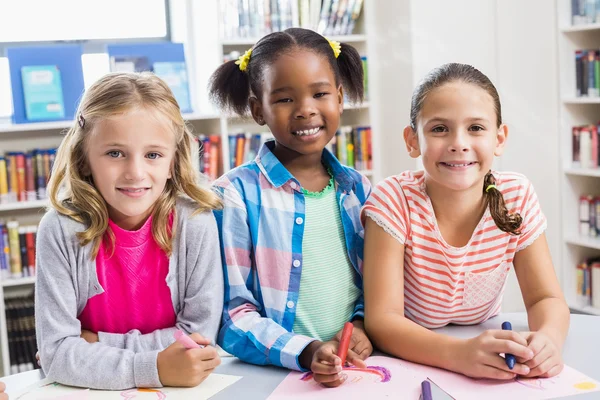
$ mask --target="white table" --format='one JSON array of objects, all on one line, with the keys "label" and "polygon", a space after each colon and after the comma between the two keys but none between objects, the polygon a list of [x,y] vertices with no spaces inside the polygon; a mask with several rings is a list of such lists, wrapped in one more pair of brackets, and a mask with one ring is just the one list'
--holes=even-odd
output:
[{"label": "white table", "polygon": [[[265,400],[287,375],[289,371],[281,368],[250,365],[242,362],[236,358],[228,357],[223,359],[222,365],[215,372],[244,377],[214,397],[210,400],[231,400],[243,393],[243,400]],[[565,363],[600,382],[600,367],[597,360],[600,360],[600,317],[594,316],[572,315],[570,330],[564,347],[563,356]],[[501,323],[506,320],[512,322],[513,330],[520,331],[528,330],[527,318],[525,313],[501,314],[479,325],[469,326],[448,326],[437,331],[457,337],[467,338],[476,336],[487,329],[500,329]],[[17,391],[43,378],[42,370],[37,370],[6,377],[0,380],[6,382],[9,395],[13,391]],[[579,400],[600,399],[600,394],[596,392],[582,395],[569,397]],[[452,399],[432,384],[434,400]],[[332,400],[336,398],[332,390]]]}]

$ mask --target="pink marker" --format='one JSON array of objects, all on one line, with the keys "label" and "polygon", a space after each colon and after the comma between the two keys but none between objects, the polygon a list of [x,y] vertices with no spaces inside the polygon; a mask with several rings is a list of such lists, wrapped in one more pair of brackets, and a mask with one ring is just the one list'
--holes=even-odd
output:
[{"label": "pink marker", "polygon": [[200,345],[195,342],[181,330],[176,330],[174,333],[174,338],[185,347],[188,349],[202,348],[205,346]]}]

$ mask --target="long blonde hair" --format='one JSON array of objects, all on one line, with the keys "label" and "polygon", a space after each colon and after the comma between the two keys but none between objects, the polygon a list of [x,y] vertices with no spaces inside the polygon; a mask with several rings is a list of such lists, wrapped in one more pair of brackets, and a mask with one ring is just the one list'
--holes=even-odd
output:
[{"label": "long blonde hair", "polygon": [[153,206],[152,235],[159,245],[170,257],[172,250],[172,239],[174,228],[169,228],[168,219],[171,212],[175,212],[176,198],[181,195],[186,195],[198,204],[196,213],[220,208],[220,200],[211,190],[201,188],[197,183],[198,172],[194,170],[192,159],[192,145],[194,138],[182,117],[179,107],[171,91],[164,81],[150,73],[112,73],[101,78],[86,91],[79,106],[76,121],[68,131],[59,148],[48,186],[48,190],[51,206],[60,213],[86,225],[87,229],[77,234],[81,247],[93,242],[91,257],[96,257],[101,241],[106,233],[111,245],[114,245],[114,235],[108,227],[109,214],[106,202],[94,185],[90,176],[86,142],[95,125],[102,120],[141,108],[152,110],[166,117],[171,123],[176,140],[176,146],[170,179],[166,183],[165,188]]}]

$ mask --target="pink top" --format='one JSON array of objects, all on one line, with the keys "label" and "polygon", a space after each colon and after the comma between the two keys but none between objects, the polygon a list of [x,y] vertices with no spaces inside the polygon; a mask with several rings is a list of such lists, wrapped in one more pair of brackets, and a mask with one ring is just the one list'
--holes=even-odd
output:
[{"label": "pink top", "polygon": [[[169,260],[166,254],[155,241],[152,235],[152,217],[150,217],[138,231],[126,231],[109,220],[109,226],[115,234],[115,248],[112,257],[110,247],[102,242],[96,260],[96,270],[99,282],[105,292],[89,299],[79,318],[83,329],[95,332],[117,333],[124,334],[134,329],[146,334],[157,330],[175,326],[176,318],[170,292],[166,279],[169,269]],[[169,224],[172,226],[174,216],[170,215]]]}]

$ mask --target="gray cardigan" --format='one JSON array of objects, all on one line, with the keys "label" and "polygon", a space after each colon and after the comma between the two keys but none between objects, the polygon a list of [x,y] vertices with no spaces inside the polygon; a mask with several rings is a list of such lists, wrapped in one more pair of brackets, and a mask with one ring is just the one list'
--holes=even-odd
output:
[{"label": "gray cardigan", "polygon": [[224,285],[217,226],[212,211],[190,216],[195,209],[191,200],[182,198],[176,204],[177,220],[166,283],[170,289],[173,306],[176,316],[176,327],[159,330],[143,335],[137,329],[124,334],[99,333],[99,342],[90,344],[80,337],[81,325],[77,318],[90,298],[103,292],[97,277],[95,260],[90,260],[91,244],[81,247],[75,233],[85,230],[85,226],[53,210],[48,211],[41,220],[37,236],[37,275],[35,289],[35,318],[37,342],[43,369],[49,379],[63,384],[97,389],[120,390],[135,387],[161,387],[157,366],[157,353],[174,342],[173,333],[178,328],[188,333],[197,332],[215,342],[222,313]]}]

